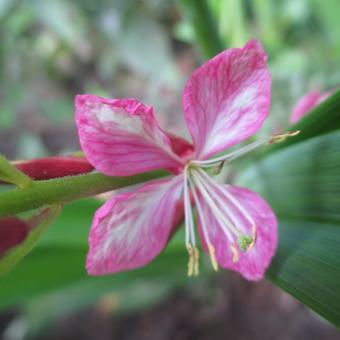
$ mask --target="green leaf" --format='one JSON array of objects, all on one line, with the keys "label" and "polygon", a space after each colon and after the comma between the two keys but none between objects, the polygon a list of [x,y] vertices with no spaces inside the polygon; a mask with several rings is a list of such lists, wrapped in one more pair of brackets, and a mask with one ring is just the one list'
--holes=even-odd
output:
[{"label": "green leaf", "polygon": [[339,150],[340,140],[340,130],[332,133],[319,136],[276,152],[261,160],[240,176],[239,183],[243,186],[249,187],[263,195],[274,209],[280,221],[280,240],[277,254],[268,273],[268,277],[278,285],[336,325],[340,327],[340,210],[340,154]]},{"label": "green leaf", "polygon": [[340,327],[340,253],[339,247],[340,241],[340,226],[332,224],[310,222],[294,220],[295,221],[286,221],[280,221],[280,245],[277,253],[267,274],[268,278],[280,287],[301,301],[334,324]]},{"label": "green leaf", "polygon": [[59,206],[52,206],[45,209],[35,217],[32,217],[36,220],[32,223],[34,228],[29,234],[25,240],[18,246],[9,251],[0,261],[0,276],[6,274],[26,256],[34,247],[41,237],[46,231],[48,227],[52,224],[60,213],[61,207]]},{"label": "green leaf", "polygon": [[331,96],[325,101],[316,107],[297,123],[291,126],[290,126],[289,130],[300,130],[300,134],[292,138],[288,138],[285,142],[273,145],[272,147],[268,149],[267,153],[273,152],[301,142],[314,137],[333,131],[340,129],[340,89]]}]

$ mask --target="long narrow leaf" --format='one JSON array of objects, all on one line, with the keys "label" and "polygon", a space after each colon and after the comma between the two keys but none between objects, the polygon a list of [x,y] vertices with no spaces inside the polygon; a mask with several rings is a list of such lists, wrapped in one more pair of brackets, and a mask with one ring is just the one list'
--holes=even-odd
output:
[{"label": "long narrow leaf", "polygon": [[340,209],[340,148],[340,130],[307,140],[274,153],[256,163],[239,178],[239,184],[252,188],[262,194],[272,206],[277,213],[280,223],[279,249],[268,273],[268,277],[278,285],[336,325],[340,327]]}]

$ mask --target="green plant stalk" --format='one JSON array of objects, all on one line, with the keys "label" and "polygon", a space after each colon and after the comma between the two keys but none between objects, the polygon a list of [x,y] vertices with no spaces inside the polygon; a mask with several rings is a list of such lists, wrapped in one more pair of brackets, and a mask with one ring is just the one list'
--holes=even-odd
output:
[{"label": "green plant stalk", "polygon": [[10,216],[19,213],[29,210],[38,208],[46,205],[59,204],[63,204],[83,198],[110,191],[116,189],[141,183],[150,180],[166,176],[168,173],[164,171],[155,171],[129,177],[111,177],[98,173],[94,173],[76,176],[71,176],[55,179],[40,181],[34,181],[27,187],[13,189],[0,193],[0,217]]},{"label": "green plant stalk", "polygon": [[13,165],[4,157],[0,154],[0,180],[2,180],[6,182],[11,183],[23,188],[31,184],[32,180],[29,177],[19,170]]},{"label": "green plant stalk", "polygon": [[195,32],[195,37],[198,44],[205,58],[210,58],[223,50],[224,46],[218,32],[217,24],[214,19],[206,0],[178,0],[180,6],[185,16],[189,21],[193,27]]}]

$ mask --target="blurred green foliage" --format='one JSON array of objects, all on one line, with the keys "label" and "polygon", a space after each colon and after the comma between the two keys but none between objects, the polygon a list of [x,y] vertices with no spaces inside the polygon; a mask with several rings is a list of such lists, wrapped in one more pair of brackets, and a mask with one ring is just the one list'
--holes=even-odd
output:
[{"label": "blurred green foliage", "polygon": [[[196,12],[188,7],[181,13],[184,4],[192,1],[150,1],[102,0],[97,1],[35,0],[0,0],[0,64],[0,85],[1,89],[0,128],[7,129],[17,124],[28,111],[57,122],[71,119],[73,95],[80,92],[95,92],[99,94],[114,96],[138,96],[163,108],[155,99],[161,97],[160,88],[170,88],[178,94],[184,77],[191,73],[192,66],[180,71],[175,58],[179,48],[191,48],[180,41],[195,43],[192,22]],[[336,68],[340,55],[339,41],[340,33],[337,15],[340,11],[340,3],[336,0],[326,2],[319,0],[251,1],[209,0],[213,21],[221,37],[221,48],[240,46],[253,37],[260,39],[265,44],[274,78],[273,111],[282,125],[285,121],[287,110],[304,93],[312,88],[329,88],[338,85],[340,75]],[[201,25],[206,31],[209,22],[201,20]]]}]

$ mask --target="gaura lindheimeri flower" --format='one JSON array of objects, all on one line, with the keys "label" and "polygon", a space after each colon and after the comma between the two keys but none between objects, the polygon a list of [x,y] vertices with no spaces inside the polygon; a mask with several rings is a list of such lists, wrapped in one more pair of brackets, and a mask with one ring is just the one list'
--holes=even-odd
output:
[{"label": "gaura lindheimeri flower", "polygon": [[306,94],[301,98],[299,100],[294,107],[290,116],[289,120],[291,124],[292,124],[296,123],[315,107],[322,103],[324,101],[331,95],[334,93],[334,90],[330,90],[322,93],[318,91],[312,91]]},{"label": "gaura lindheimeri flower", "polygon": [[107,99],[91,95],[78,95],[75,102],[75,114],[81,146],[88,160],[98,171],[111,176],[127,176],[162,168],[170,170],[174,176],[164,179],[154,180],[128,192],[116,195],[102,206],[95,214],[89,238],[90,247],[86,267],[90,275],[102,275],[144,266],[155,258],[166,246],[184,210],[185,216],[185,243],[189,254],[188,275],[197,275],[199,260],[193,213],[193,204],[197,210],[199,234],[203,248],[210,256],[213,268],[217,269],[219,265],[239,272],[248,280],[258,280],[262,278],[277,248],[277,221],[272,209],[259,195],[247,189],[227,184],[220,184],[205,171],[210,167],[219,166],[224,162],[229,162],[263,144],[278,141],[285,136],[277,136],[266,140],[256,141],[237,150],[217,157],[213,156],[247,139],[261,128],[269,112],[271,92],[271,77],[266,64],[266,55],[259,41],[251,40],[242,48],[229,49],[219,54],[196,70],[186,84],[183,95],[184,116],[193,141],[193,145],[163,130],[157,121],[152,107],[146,106],[134,99]]}]

